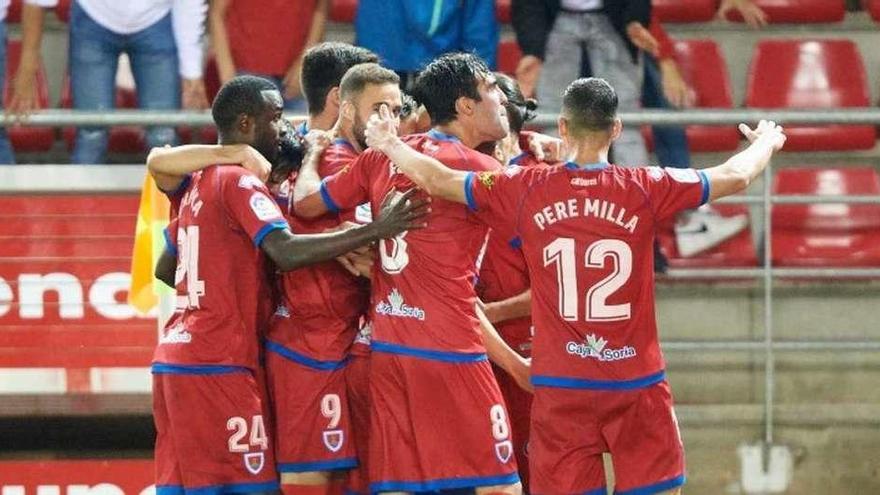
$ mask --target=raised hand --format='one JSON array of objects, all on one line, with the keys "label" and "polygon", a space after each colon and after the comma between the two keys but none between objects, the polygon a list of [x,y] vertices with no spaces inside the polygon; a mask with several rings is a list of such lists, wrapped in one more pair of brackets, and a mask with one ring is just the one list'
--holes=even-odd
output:
[{"label": "raised hand", "polygon": [[240,157],[238,160],[242,167],[254,173],[261,181],[266,182],[268,179],[272,169],[272,165],[259,151],[248,145],[244,145],[239,153]]},{"label": "raised hand", "polygon": [[417,199],[413,198],[420,190],[413,188],[403,193],[393,190],[386,195],[381,206],[379,218],[373,221],[382,238],[389,238],[408,230],[424,228],[426,226],[425,217],[430,211],[429,205],[430,199],[426,196]]},{"label": "raised hand", "polygon": [[372,114],[366,125],[365,135],[368,146],[379,151],[385,152],[391,146],[398,142],[396,123],[387,105],[382,104],[377,112]]},{"label": "raised hand", "polygon": [[743,123],[739,124],[738,128],[743,135],[752,143],[758,140],[764,140],[772,145],[774,151],[779,151],[783,146],[786,140],[786,136],[783,131],[783,127],[778,125],[773,121],[761,120],[758,124],[755,129],[750,129],[748,125]]}]

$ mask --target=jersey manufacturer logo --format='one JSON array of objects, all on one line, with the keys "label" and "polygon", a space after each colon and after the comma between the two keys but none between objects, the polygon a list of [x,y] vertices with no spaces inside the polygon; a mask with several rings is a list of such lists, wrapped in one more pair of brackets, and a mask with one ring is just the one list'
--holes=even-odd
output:
[{"label": "jersey manufacturer logo", "polygon": [[513,447],[511,441],[507,440],[508,441],[499,442],[495,444],[495,451],[497,457],[501,463],[507,463],[510,459],[513,453]]},{"label": "jersey manufacturer logo", "polygon": [[334,453],[338,452],[342,448],[344,441],[344,432],[340,429],[335,430],[323,431],[323,442],[327,449]]},{"label": "jersey manufacturer logo", "polygon": [[249,202],[252,210],[259,220],[264,221],[272,219],[280,218],[281,214],[277,204],[261,192],[255,192],[251,197]]},{"label": "jersey manufacturer logo", "polygon": [[417,319],[421,321],[425,321],[425,311],[421,308],[410,306],[404,303],[404,298],[395,287],[388,296],[388,302],[382,301],[377,304],[375,309],[378,314],[389,316]]},{"label": "jersey manufacturer logo", "polygon": [[494,172],[481,172],[477,174],[477,178],[482,185],[488,190],[491,190],[495,183],[496,177]]},{"label": "jersey manufacturer logo", "polygon": [[263,451],[258,453],[247,453],[243,455],[245,468],[252,474],[256,475],[260,473],[264,467],[265,461],[265,457]]},{"label": "jersey manufacturer logo", "polygon": [[566,346],[566,351],[570,354],[578,356],[582,358],[593,358],[604,362],[617,361],[636,357],[637,353],[634,347],[627,346],[617,349],[606,348],[607,342],[604,338],[595,336],[595,334],[588,334],[583,343],[573,342],[568,342]]}]

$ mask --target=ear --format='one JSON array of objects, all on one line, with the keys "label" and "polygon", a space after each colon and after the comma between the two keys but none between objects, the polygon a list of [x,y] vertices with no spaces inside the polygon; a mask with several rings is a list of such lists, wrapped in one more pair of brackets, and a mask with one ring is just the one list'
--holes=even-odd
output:
[{"label": "ear", "polygon": [[611,141],[617,140],[623,130],[623,125],[621,119],[615,118],[611,131]]},{"label": "ear", "polygon": [[565,142],[567,142],[569,138],[569,134],[568,123],[566,119],[560,115],[557,119],[558,132],[561,139]]},{"label": "ear", "polygon": [[332,88],[328,93],[325,102],[325,107],[340,108],[341,104],[340,90],[338,86]]},{"label": "ear", "polygon": [[239,133],[243,135],[248,135],[252,133],[255,127],[255,118],[244,113],[240,113],[237,118],[237,123],[236,127]]},{"label": "ear", "polygon": [[455,104],[456,115],[463,116],[469,116],[473,115],[474,109],[474,100],[463,96],[456,99]]},{"label": "ear", "polygon": [[354,105],[349,101],[342,101],[340,105],[339,111],[339,115],[349,122],[355,121],[356,114],[356,110]]}]

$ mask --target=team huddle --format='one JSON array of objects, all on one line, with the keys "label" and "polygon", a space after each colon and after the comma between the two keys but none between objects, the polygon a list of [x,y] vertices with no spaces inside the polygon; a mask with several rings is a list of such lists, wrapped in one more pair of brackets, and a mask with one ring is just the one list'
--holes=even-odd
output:
[{"label": "team huddle", "polygon": [[609,149],[621,130],[615,91],[603,79],[578,79],[565,90],[556,139],[522,130],[535,113],[535,101],[525,99],[512,79],[493,73],[473,54],[445,54],[427,65],[415,81],[411,98],[400,91],[398,75],[380,66],[374,53],[345,44],[324,42],[306,52],[301,84],[309,103],[309,120],[295,129],[282,117],[282,98],[271,82],[252,76],[238,76],[221,87],[212,108],[220,145],[153,149],[147,167],[172,201],[172,219],[156,277],[176,287],[177,308],[161,335],[153,363],[158,495],[233,493],[333,494],[406,492],[606,494],[602,453],[611,452],[616,494],[676,493],[685,482],[684,454],[657,337],[653,289],[653,243],[656,223],[684,210],[744,189],[786,140],[781,128],[763,120],[755,129],[739,126],[751,145],[721,165],[703,170],[619,167],[608,162]]}]

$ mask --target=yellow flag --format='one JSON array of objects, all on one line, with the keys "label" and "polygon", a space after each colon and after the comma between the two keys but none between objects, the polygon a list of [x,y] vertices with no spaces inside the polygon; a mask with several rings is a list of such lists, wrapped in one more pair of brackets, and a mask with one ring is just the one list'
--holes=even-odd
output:
[{"label": "yellow flag", "polygon": [[169,201],[158,189],[151,175],[147,172],[143,184],[138,211],[134,244],[131,265],[131,283],[128,296],[128,302],[140,312],[146,314],[158,304],[157,291],[163,284],[154,279],[154,270],[159,257],[163,251],[165,243],[163,231],[168,224],[169,210]]}]

